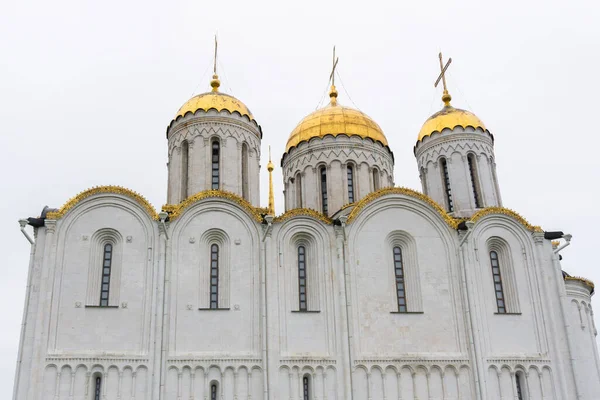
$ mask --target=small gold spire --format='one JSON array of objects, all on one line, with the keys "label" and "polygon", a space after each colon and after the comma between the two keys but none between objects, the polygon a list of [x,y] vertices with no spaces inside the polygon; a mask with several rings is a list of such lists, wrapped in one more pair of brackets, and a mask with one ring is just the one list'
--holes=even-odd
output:
[{"label": "small gold spire", "polygon": [[335,86],[335,72],[339,59],[340,58],[336,58],[335,53],[335,45],[333,48],[333,64],[332,71],[330,75],[331,86],[329,95],[330,97],[330,102],[331,106],[336,106],[337,104],[337,99],[338,93]]},{"label": "small gold spire", "polygon": [[450,57],[444,67],[442,54],[440,51],[439,55],[440,69],[441,71],[434,85],[436,88],[440,81],[440,79],[443,83],[444,92],[443,90],[442,100],[446,107],[451,107],[450,102],[452,98],[447,89],[446,78],[445,74],[448,68],[452,61]]},{"label": "small gold spire", "polygon": [[213,76],[211,81],[210,84],[212,88],[212,92],[218,92],[218,88],[220,87],[220,81],[217,74],[217,52],[218,46],[217,37],[215,34],[214,55],[213,72]]},{"label": "small gold spire", "polygon": [[270,215],[275,216],[274,193],[272,173],[274,169],[274,165],[271,160],[271,148],[269,145],[269,161],[267,165],[267,169],[269,173],[269,194],[268,211],[268,215]]}]

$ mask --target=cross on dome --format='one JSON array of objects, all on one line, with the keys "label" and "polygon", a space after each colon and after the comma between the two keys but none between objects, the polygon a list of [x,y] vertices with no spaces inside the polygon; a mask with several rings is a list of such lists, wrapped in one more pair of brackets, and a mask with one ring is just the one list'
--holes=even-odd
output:
[{"label": "cross on dome", "polygon": [[330,97],[330,104],[333,106],[337,105],[337,97],[338,93],[335,86],[335,75],[336,69],[339,59],[340,58],[336,58],[335,51],[335,45],[333,48],[333,61],[332,70],[329,78],[331,82]]},{"label": "cross on dome", "polygon": [[450,102],[452,98],[447,89],[446,78],[445,74],[452,61],[452,58],[449,58],[445,66],[444,67],[442,54],[440,51],[439,55],[440,71],[441,71],[433,87],[437,87],[441,79],[443,83],[443,87],[444,89],[442,99],[446,106],[450,106]]}]

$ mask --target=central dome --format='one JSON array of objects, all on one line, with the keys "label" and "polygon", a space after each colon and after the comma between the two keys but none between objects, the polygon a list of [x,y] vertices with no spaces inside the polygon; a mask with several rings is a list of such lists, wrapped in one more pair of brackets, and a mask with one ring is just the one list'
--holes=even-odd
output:
[{"label": "central dome", "polygon": [[300,143],[319,137],[321,138],[327,135],[344,135],[351,136],[355,135],[365,138],[369,138],[374,141],[379,142],[384,146],[388,146],[387,140],[382,130],[377,123],[363,112],[337,104],[337,92],[333,86],[330,94],[331,102],[329,105],[310,114],[301,121],[291,133],[286,144],[286,152]]}]

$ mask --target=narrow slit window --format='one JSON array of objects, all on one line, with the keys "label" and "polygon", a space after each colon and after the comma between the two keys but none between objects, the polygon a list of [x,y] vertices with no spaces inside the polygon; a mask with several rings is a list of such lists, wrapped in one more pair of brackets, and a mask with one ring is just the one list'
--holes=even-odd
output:
[{"label": "narrow slit window", "polygon": [[303,207],[302,200],[302,184],[301,175],[299,172],[296,176],[296,208],[301,208]]},{"label": "narrow slit window", "polygon": [[523,388],[523,382],[522,384],[523,377],[522,373],[517,373],[515,376],[516,381],[517,397],[518,400],[523,400],[525,399],[523,393],[524,393]]},{"label": "narrow slit window", "polygon": [[398,308],[398,312],[407,312],[406,298],[405,285],[405,279],[403,267],[403,262],[401,248],[397,246],[393,248],[394,266],[395,277],[396,285],[396,293]]},{"label": "narrow slit window", "polygon": [[323,167],[320,170],[320,180],[322,203],[322,210],[323,214],[327,215],[328,213],[328,203],[327,182],[327,174],[326,169],[327,168]]},{"label": "narrow slit window", "polygon": [[354,192],[355,192],[354,187],[354,170],[352,166],[348,166],[347,169],[347,175],[348,195],[348,199],[349,203],[354,203],[355,199]]},{"label": "narrow slit window", "polygon": [[308,311],[307,302],[307,287],[306,254],[306,250],[304,246],[298,246],[298,274],[299,296],[299,311]]},{"label": "narrow slit window", "polygon": [[211,265],[210,272],[210,309],[218,309],[218,295],[219,273],[219,248],[217,244],[212,244],[211,247],[210,261]]},{"label": "narrow slit window", "polygon": [[182,200],[186,199],[189,195],[188,186],[189,162],[189,145],[187,141],[182,142],[181,151],[182,158],[181,171],[181,194]]},{"label": "narrow slit window", "polygon": [[498,311],[498,313],[506,313],[506,308],[504,294],[503,289],[503,285],[500,270],[500,266],[497,251],[491,251],[490,256],[493,278],[493,282],[495,291],[495,295]]},{"label": "narrow slit window", "polygon": [[100,306],[105,307],[109,306],[110,281],[111,277],[111,272],[113,249],[113,245],[109,243],[104,245],[103,254],[102,278],[101,283]]},{"label": "narrow slit window", "polygon": [[446,159],[442,158],[440,161],[442,168],[442,179],[443,181],[448,209],[449,212],[453,212],[454,210],[453,200],[451,191],[449,175],[447,163]]},{"label": "narrow slit window", "polygon": [[427,175],[427,172],[423,167],[421,170],[421,178],[422,182],[423,192],[425,195],[428,195]]},{"label": "narrow slit window", "polygon": [[213,383],[212,385],[211,383],[211,400],[217,400],[218,391],[217,384]]},{"label": "narrow slit window", "polygon": [[379,172],[377,169],[373,169],[373,185],[374,191],[376,191],[380,189]]},{"label": "narrow slit window", "polygon": [[99,376],[98,375],[95,379],[94,396],[94,400],[101,400],[101,377]]},{"label": "narrow slit window", "polygon": [[249,200],[248,175],[248,147],[245,142],[242,146],[242,166],[241,164],[242,172],[242,196],[245,200]]},{"label": "narrow slit window", "polygon": [[476,166],[475,156],[473,154],[469,154],[467,158],[468,162],[469,171],[475,203],[475,208],[481,208],[482,206],[481,192],[480,190],[477,171]]},{"label": "narrow slit window", "polygon": [[219,174],[220,170],[219,166],[220,160],[220,143],[216,140],[212,142],[212,168],[211,166],[212,174],[212,187],[211,185],[212,190],[218,190],[220,186]]},{"label": "narrow slit window", "polygon": [[310,400],[310,380],[309,376],[305,375],[303,378],[303,400]]}]

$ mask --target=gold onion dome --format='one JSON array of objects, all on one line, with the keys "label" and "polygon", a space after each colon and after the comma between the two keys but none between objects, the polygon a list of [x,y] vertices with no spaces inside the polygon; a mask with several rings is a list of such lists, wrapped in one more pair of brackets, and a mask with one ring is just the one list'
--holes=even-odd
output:
[{"label": "gold onion dome", "polygon": [[452,107],[450,103],[452,98],[446,90],[441,98],[445,104],[441,110],[431,116],[424,124],[419,132],[418,141],[436,132],[440,133],[445,129],[454,129],[457,125],[463,128],[472,127],[475,129],[480,128],[484,131],[487,131],[487,129],[481,120],[475,115],[468,111]]},{"label": "gold onion dome", "polygon": [[207,112],[211,109],[214,109],[219,112],[225,110],[232,114],[236,112],[243,116],[247,116],[251,121],[255,121],[254,117],[246,105],[236,98],[230,95],[220,92],[219,93],[220,82],[216,73],[210,83],[212,91],[194,96],[183,105],[178,111],[174,119],[184,116],[188,112],[194,113],[199,110]]},{"label": "gold onion dome", "polygon": [[301,121],[291,133],[286,144],[286,152],[300,143],[317,137],[322,138],[327,135],[344,135],[351,136],[356,135],[364,138],[368,138],[387,147],[388,143],[386,138],[382,130],[377,123],[368,116],[360,111],[350,108],[342,106],[337,103],[337,90],[333,84],[330,93],[330,104],[310,114]]}]

